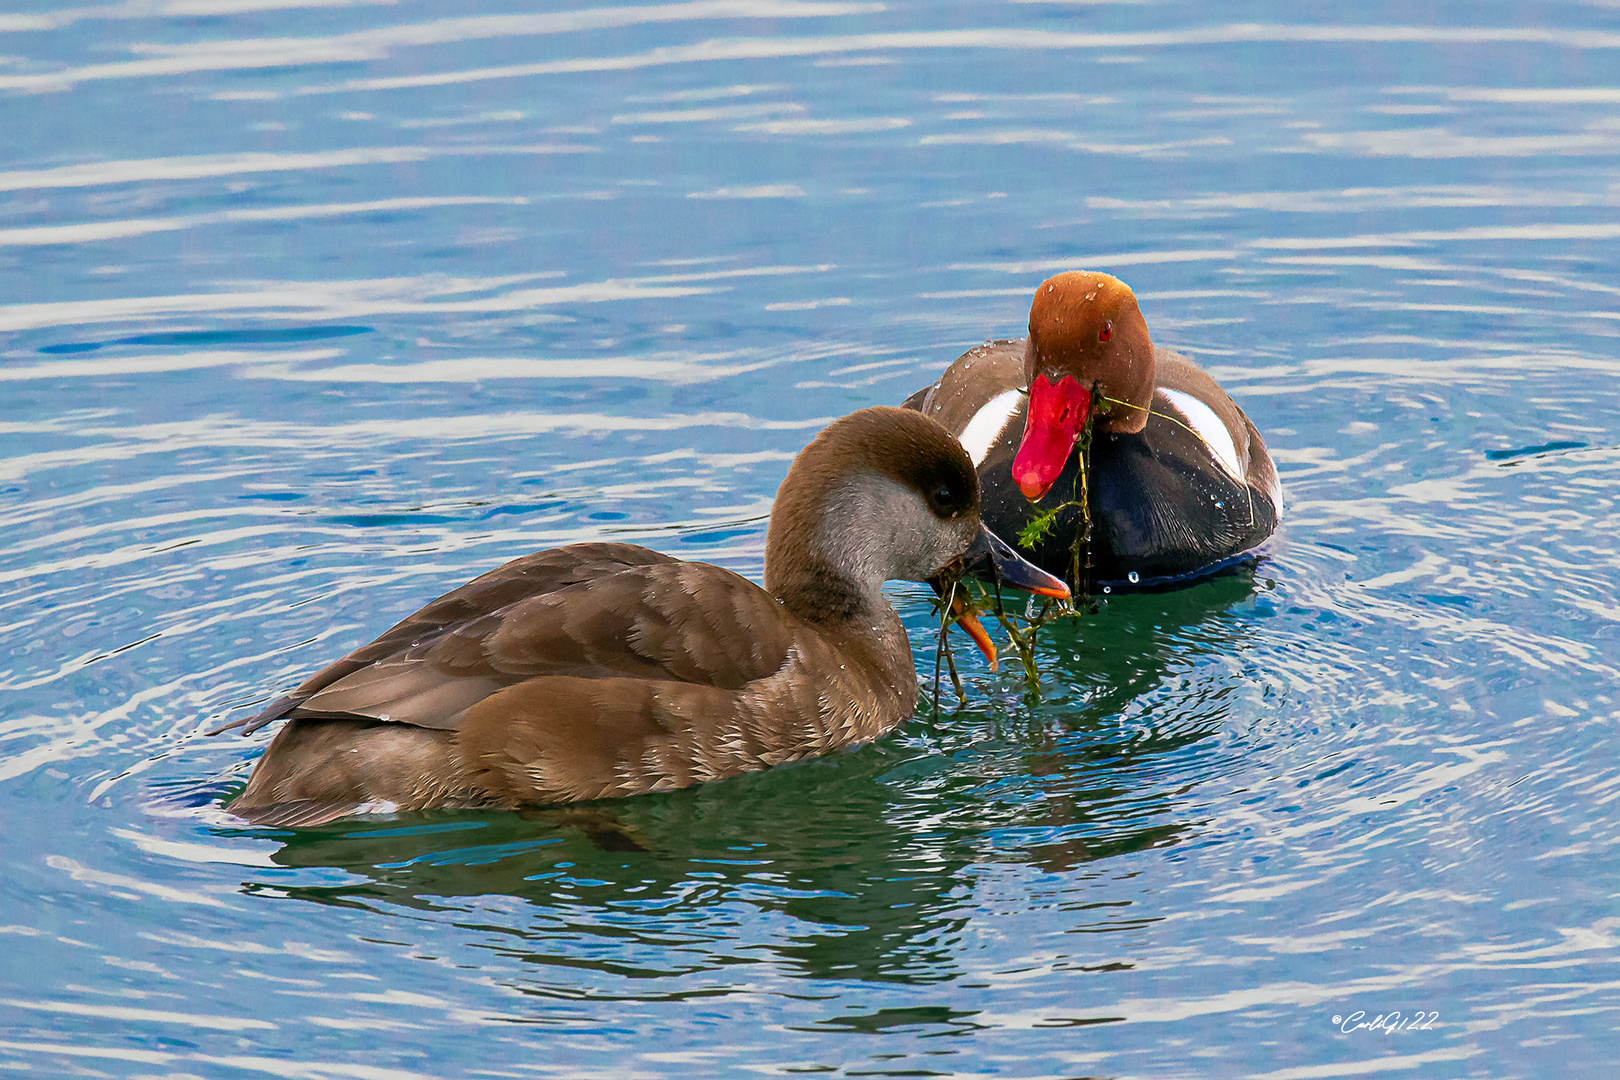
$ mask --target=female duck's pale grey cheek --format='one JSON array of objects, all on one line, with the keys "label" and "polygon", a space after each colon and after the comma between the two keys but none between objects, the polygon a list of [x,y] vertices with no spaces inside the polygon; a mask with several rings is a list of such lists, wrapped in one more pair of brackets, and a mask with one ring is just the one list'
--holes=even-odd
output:
[{"label": "female duck's pale grey cheek", "polygon": [[960,546],[953,556],[962,554],[976,541],[982,526],[978,513],[965,514],[955,531],[956,544]]},{"label": "female duck's pale grey cheek", "polygon": [[[818,548],[850,568],[858,578],[876,583],[896,579],[921,580],[931,576],[961,553],[976,534],[977,524],[942,521],[913,487],[873,473],[863,473],[829,492],[818,541]],[[882,523],[882,530],[874,533],[873,523]]]}]

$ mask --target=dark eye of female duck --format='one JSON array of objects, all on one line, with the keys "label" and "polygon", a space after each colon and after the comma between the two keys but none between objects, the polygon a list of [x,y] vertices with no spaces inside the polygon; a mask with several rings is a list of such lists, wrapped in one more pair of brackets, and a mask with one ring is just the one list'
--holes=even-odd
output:
[{"label": "dark eye of female duck", "polygon": [[924,498],[932,511],[941,518],[954,518],[966,511],[971,500],[966,484],[962,479],[950,476],[939,476],[931,482],[923,485]]}]

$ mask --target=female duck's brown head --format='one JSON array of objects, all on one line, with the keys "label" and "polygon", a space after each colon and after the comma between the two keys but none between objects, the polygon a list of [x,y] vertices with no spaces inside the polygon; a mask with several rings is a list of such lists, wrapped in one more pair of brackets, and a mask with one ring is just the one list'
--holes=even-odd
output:
[{"label": "female duck's brown head", "polygon": [[796,459],[780,487],[768,527],[764,586],[797,615],[816,622],[886,606],[879,587],[890,579],[926,580],[963,554],[980,534],[978,479],[967,451],[938,424],[914,411],[877,406],[859,411],[829,425]]},{"label": "female duck's brown head", "polygon": [[1024,370],[1030,396],[1025,433],[1013,465],[1013,477],[1028,500],[1042,498],[1058,478],[1095,404],[1097,431],[1135,433],[1145,426],[1154,384],[1153,346],[1133,292],[1124,282],[1101,272],[1076,271],[1053,276],[1038,287],[1032,301]]},{"label": "female duck's brown head", "polygon": [[[780,487],[768,528],[764,576],[766,589],[802,620],[825,625],[840,619],[860,621],[890,609],[880,590],[884,580],[931,580],[957,561],[965,572],[1062,600],[1070,596],[1067,584],[1027,562],[981,525],[979,484],[974,465],[962,445],[934,420],[908,409],[873,406],[834,422],[800,453]],[[993,667],[996,652],[975,617],[958,608],[953,610]]]}]

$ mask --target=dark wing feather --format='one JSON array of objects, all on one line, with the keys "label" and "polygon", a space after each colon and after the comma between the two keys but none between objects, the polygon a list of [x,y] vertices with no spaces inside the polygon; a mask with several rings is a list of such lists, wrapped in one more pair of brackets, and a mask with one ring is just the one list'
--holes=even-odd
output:
[{"label": "dark wing feather", "polygon": [[[960,437],[981,408],[1003,391],[1024,386],[1024,339],[1001,339],[976,346],[957,358],[934,385],[915,392],[901,406],[919,411],[940,423],[954,435]],[[1023,426],[1021,413],[1015,429],[1021,437]]]},{"label": "dark wing feather", "polygon": [[[638,569],[515,606],[485,650],[503,672],[530,675],[469,707],[457,721],[457,746],[471,786],[511,804],[602,798],[684,786],[765,766],[771,736],[760,728],[747,689],[781,673],[804,628],[765,590],[733,573],[707,564],[677,563]],[[818,719],[822,709],[819,701],[808,703],[808,718]]]},{"label": "dark wing feather", "polygon": [[929,397],[935,390],[939,384],[935,383],[921,388],[913,393],[901,403],[899,407],[918,412],[924,412],[928,403]]},{"label": "dark wing feather", "polygon": [[500,625],[483,640],[483,657],[491,670],[508,679],[563,675],[590,678],[621,676],[658,680],[672,680],[732,689],[776,672],[786,657],[797,623],[776,600],[757,585],[729,571],[708,564],[673,562],[662,565],[633,568],[561,591],[525,600],[500,613]]},{"label": "dark wing feather", "polygon": [[279,718],[366,718],[441,730],[456,730],[465,711],[509,687],[557,677],[685,683],[731,692],[778,671],[786,660],[797,624],[771,595],[739,575],[710,565],[682,562],[626,545],[591,545],[590,558],[562,567],[564,548],[513,562],[433,602],[371,643],[329,667],[249,722],[248,731]]},{"label": "dark wing feather", "polygon": [[[398,623],[371,642],[317,672],[290,694],[277,699],[254,716],[214,728],[209,735],[240,727],[246,736],[277,720],[288,717],[321,692],[367,668],[390,658],[407,663],[430,659],[430,666],[454,674],[475,671],[482,636],[476,629],[482,619],[523,600],[576,586],[632,568],[679,562],[669,556],[628,544],[580,544],[543,551],[513,560],[440,597]],[[336,694],[325,703],[315,704],[305,712],[374,716],[381,707],[380,696],[354,708]],[[413,714],[425,717],[433,714],[420,708]]]},{"label": "dark wing feather", "polygon": [[657,664],[675,680],[736,691],[749,682],[776,674],[786,660],[800,625],[774,597],[745,578],[708,564],[680,563],[648,571],[643,605],[629,643],[636,652]]}]

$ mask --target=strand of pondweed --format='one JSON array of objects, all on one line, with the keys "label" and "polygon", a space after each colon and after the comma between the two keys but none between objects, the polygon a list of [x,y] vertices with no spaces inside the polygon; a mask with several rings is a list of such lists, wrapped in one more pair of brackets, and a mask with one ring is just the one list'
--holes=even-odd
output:
[{"label": "strand of pondweed", "polygon": [[[963,580],[961,566],[946,567],[940,574],[940,593],[934,600],[941,617],[933,680],[933,703],[936,721],[939,712],[941,662],[942,658],[948,667],[952,683],[961,704],[965,705],[967,699],[955,666],[949,643],[948,631],[950,626],[960,620],[952,614],[958,590]],[[948,593],[944,582],[949,579]],[[974,610],[972,605],[968,605],[970,613]]]}]

